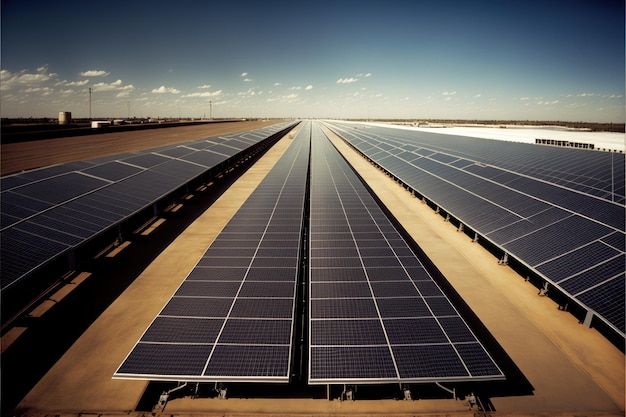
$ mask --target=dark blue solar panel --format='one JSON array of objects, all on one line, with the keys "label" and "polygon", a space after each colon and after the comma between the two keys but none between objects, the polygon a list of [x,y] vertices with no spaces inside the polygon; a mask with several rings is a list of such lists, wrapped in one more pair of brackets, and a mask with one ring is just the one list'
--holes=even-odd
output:
[{"label": "dark blue solar panel", "polygon": [[118,373],[130,376],[139,375],[143,377],[150,375],[158,376],[161,375],[171,375],[175,377],[194,376],[202,373],[207,360],[212,349],[212,345],[199,344],[166,344],[138,343],[118,371]]},{"label": "dark blue solar panel", "polygon": [[144,169],[115,161],[102,164],[83,170],[84,173],[110,181],[117,181],[135,174],[142,171]]},{"label": "dark blue solar panel", "polygon": [[607,319],[623,332],[625,331],[625,323],[624,319],[625,313],[625,304],[623,300],[624,289],[626,284],[626,274],[622,271],[618,276],[594,287],[581,294],[577,294],[577,298],[588,305],[593,305],[596,312]]},{"label": "dark blue solar panel", "polygon": [[41,180],[18,188],[13,189],[13,192],[35,199],[54,204],[58,204],[109,184],[108,182],[76,173],[69,173],[59,176]]},{"label": "dark blue solar panel", "polygon": [[349,380],[354,381],[363,380],[376,382],[388,380],[395,381],[397,376],[391,354],[387,346],[373,347],[358,346],[354,347],[320,347],[311,347],[309,379],[313,381],[327,382],[331,383],[337,380]]},{"label": "dark blue solar panel", "polygon": [[618,256],[623,258],[617,250],[603,243],[596,241],[559,257],[546,262],[536,267],[537,270],[547,276],[553,277],[555,281],[560,282],[565,279],[580,272],[591,268],[610,259]]},{"label": "dark blue solar panel", "polygon": [[436,344],[434,345],[400,346],[392,346],[394,357],[400,373],[400,377],[405,380],[418,380],[422,379],[426,380],[434,378],[448,378],[469,379],[471,376],[467,369],[452,345],[448,344]]},{"label": "dark blue solar panel", "polygon": [[166,343],[210,344],[215,341],[223,324],[223,320],[219,319],[193,318],[181,317],[157,317],[142,337],[143,342]]},{"label": "dark blue solar panel", "polygon": [[254,379],[284,381],[285,376],[289,374],[289,363],[284,359],[290,355],[289,345],[256,346],[226,345],[217,345],[205,372],[202,376],[206,377],[209,382],[218,379],[237,380],[239,377],[245,380]]}]

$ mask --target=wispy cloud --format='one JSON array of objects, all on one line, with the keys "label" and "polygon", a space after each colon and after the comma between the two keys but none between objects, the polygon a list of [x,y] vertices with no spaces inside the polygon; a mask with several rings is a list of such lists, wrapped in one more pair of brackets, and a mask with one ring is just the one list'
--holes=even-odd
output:
[{"label": "wispy cloud", "polygon": [[241,75],[241,77],[247,77],[248,73],[247,72],[243,72]]},{"label": "wispy cloud", "polygon": [[192,93],[181,96],[181,97],[186,98],[206,98],[219,96],[222,94],[222,90],[218,90],[214,92],[212,92]]},{"label": "wispy cloud", "polygon": [[353,83],[359,81],[359,80],[360,79],[351,77],[349,78],[341,78],[336,81],[337,84],[344,84]]},{"label": "wispy cloud", "polygon": [[129,84],[129,85],[122,87],[121,90],[116,96],[118,98],[128,97],[130,94],[135,88],[132,84]]},{"label": "wispy cloud", "polygon": [[205,84],[206,85],[198,86],[199,89],[207,89],[211,87],[211,85]]},{"label": "wispy cloud", "polygon": [[24,70],[17,73],[12,73],[7,70],[0,70],[0,79],[2,87],[2,90],[8,90],[15,86],[29,86],[38,85],[47,82],[58,75],[54,73],[48,73],[46,67],[39,67],[36,73],[29,73]]},{"label": "wispy cloud", "polygon": [[340,78],[335,82],[338,84],[348,84],[360,81],[363,78],[368,78],[372,75],[369,71],[368,73],[361,73],[357,74],[353,77]]},{"label": "wispy cloud", "polygon": [[152,92],[153,93],[163,94],[165,93],[178,94],[180,93],[180,90],[170,87],[166,87],[163,85],[158,88],[153,89]]},{"label": "wispy cloud", "polygon": [[80,76],[89,77],[93,77],[108,76],[110,73],[106,71],[100,70],[86,70],[88,71],[84,71],[79,74]]},{"label": "wispy cloud", "polygon": [[307,85],[309,86],[305,87],[305,91],[309,91],[313,89],[313,86],[311,85]]},{"label": "wispy cloud", "polygon": [[456,91],[451,91],[453,92],[443,92],[442,95],[447,96],[451,95],[455,95],[456,93]]},{"label": "wispy cloud", "polygon": [[266,99],[266,102],[291,102],[299,97],[299,93],[293,93],[286,95],[282,95]]},{"label": "wispy cloud", "polygon": [[65,86],[70,87],[83,86],[89,83],[89,79],[86,79],[86,80],[70,82],[66,80],[63,80],[56,83],[55,86]]},{"label": "wispy cloud", "polygon": [[96,91],[109,91],[119,89],[122,85],[122,81],[123,80],[119,79],[117,81],[110,83],[105,83],[103,82],[94,84],[93,86],[93,90]]}]

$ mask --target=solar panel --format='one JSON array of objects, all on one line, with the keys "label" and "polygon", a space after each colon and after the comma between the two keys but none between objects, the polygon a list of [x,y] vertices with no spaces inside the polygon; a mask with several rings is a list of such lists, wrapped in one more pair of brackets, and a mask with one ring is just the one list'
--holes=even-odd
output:
[{"label": "solar panel", "polygon": [[165,380],[289,382],[295,312],[296,290],[300,267],[301,228],[303,224],[310,141],[308,125],[302,128],[286,152],[224,228],[143,335],[116,372],[114,378]]},{"label": "solar panel", "polygon": [[[595,313],[612,327],[624,335],[625,329],[623,291],[602,297],[578,296],[580,288],[600,282],[618,280],[623,268],[626,215],[624,184],[625,158],[623,154],[499,141],[367,125],[365,129],[352,124],[332,122],[332,128],[358,150],[487,240],[517,259]],[[613,305],[610,318],[602,314],[606,304]],[[585,262],[571,262],[573,252],[585,258]],[[603,249],[593,242],[615,242]]]},{"label": "solar panel", "polygon": [[457,381],[488,379],[503,379],[504,375],[451,304],[356,175],[333,147],[317,125],[312,131],[309,292],[310,302],[309,337],[310,346],[309,379],[310,384]]},{"label": "solar panel", "polygon": [[[222,138],[214,138],[211,143],[204,139],[142,151],[70,163],[22,172],[3,177],[0,181],[1,195],[0,231],[2,235],[0,262],[3,289],[65,252],[79,246],[89,239],[147,207],[237,153],[244,142],[246,148],[291,125],[287,123],[281,123],[258,130],[254,140],[242,139],[246,133],[227,135]],[[225,149],[229,149],[229,156],[193,149],[194,144],[199,148],[222,145]],[[24,232],[19,241],[5,237],[12,228]],[[14,254],[19,252],[24,253],[24,246],[28,248],[29,260]],[[234,140],[238,147],[227,145]]]}]

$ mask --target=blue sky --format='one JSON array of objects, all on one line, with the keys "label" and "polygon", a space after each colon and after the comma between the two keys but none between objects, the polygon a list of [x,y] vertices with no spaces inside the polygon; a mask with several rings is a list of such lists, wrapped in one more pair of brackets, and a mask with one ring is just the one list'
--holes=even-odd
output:
[{"label": "blue sky", "polygon": [[89,116],[88,88],[92,88],[92,117],[205,117],[276,117],[363,118],[453,118],[624,122],[624,0],[605,0],[347,1],[263,1],[241,0],[219,1],[82,1],[2,0],[1,98],[1,117],[56,117],[59,111],[71,111],[76,118]]}]

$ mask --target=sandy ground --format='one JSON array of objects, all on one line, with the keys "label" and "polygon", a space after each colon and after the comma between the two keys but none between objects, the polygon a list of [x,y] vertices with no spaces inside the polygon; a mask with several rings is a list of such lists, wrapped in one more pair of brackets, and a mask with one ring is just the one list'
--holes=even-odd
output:
[{"label": "sandy ground", "polygon": [[198,139],[238,132],[252,130],[277,123],[277,121],[249,121],[245,122],[232,122],[169,128],[152,129],[63,138],[18,143],[2,144],[0,148],[1,163],[0,168],[1,175],[39,167],[89,159],[96,157],[118,154]]},{"label": "sandy ground", "polygon": [[[337,141],[337,145],[453,285],[507,352],[535,388],[533,396],[492,398],[499,415],[624,415],[624,355],[594,330],[586,328],[570,315],[559,311],[551,300],[537,296],[537,290],[508,268],[497,265],[497,260],[433,212],[343,144]],[[87,413],[114,415],[131,415],[147,384],[141,381],[113,380],[112,375],[143,332],[222,228],[282,154],[291,141],[282,139],[250,169],[195,222],[178,237],[88,329],[23,400],[18,408],[25,415],[75,415]],[[345,402],[309,399],[277,400],[230,399],[226,400],[181,398],[168,403],[164,413],[175,415],[300,415],[470,415],[460,400],[424,400],[408,402],[390,400]]]}]

